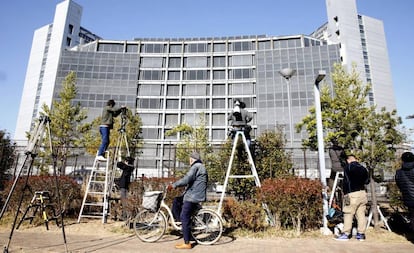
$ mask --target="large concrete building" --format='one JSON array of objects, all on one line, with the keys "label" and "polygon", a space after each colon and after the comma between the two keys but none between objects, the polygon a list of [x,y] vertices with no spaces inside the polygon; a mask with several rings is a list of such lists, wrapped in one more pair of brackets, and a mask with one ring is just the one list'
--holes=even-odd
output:
[{"label": "large concrete building", "polygon": [[[248,110],[254,113],[253,136],[282,125],[290,145],[299,151],[302,138],[306,137],[306,132],[296,133],[291,127],[302,119],[314,103],[313,87],[317,73],[322,69],[331,74],[334,63],[340,62],[349,68],[354,61],[359,68],[362,80],[373,83],[369,101],[390,110],[396,108],[382,21],[357,14],[356,0],[326,0],[328,21],[309,35],[273,36],[260,35],[229,37],[148,39],[138,38],[128,41],[104,40],[81,26],[82,7],[71,0],[66,0],[57,5],[53,23],[35,31],[14,138],[18,143],[25,140],[25,132],[30,130],[39,115],[40,106],[44,103],[50,106],[59,93],[62,82],[69,71],[75,71],[77,75],[78,96],[75,100],[87,108],[90,121],[100,115],[102,108],[108,99],[115,99],[118,104],[125,104],[142,118],[143,126],[144,151],[139,160],[140,173],[163,175],[164,161],[170,158],[169,148],[179,140],[179,136],[165,136],[166,131],[181,123],[197,125],[200,113],[204,113],[210,142],[218,145],[227,138],[228,124],[227,115],[231,110],[235,98],[245,101]],[[295,74],[287,83],[278,71],[286,68],[297,70]],[[332,86],[329,74],[324,80]],[[298,168],[303,163],[297,157]]]}]

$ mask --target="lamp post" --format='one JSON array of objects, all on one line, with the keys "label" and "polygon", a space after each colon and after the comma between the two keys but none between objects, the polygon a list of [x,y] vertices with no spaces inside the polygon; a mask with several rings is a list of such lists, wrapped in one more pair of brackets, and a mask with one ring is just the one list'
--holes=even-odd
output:
[{"label": "lamp post", "polygon": [[323,234],[326,235],[332,234],[331,233],[327,226],[327,219],[326,217],[328,213],[328,202],[326,190],[327,185],[326,185],[325,162],[324,142],[323,137],[323,131],[322,118],[320,98],[320,94],[319,83],[324,79],[326,75],[326,71],[320,70],[315,80],[314,87],[315,104],[315,108],[317,127],[318,156],[319,158],[320,180],[322,184],[323,211],[323,226],[321,229]]},{"label": "lamp post", "polygon": [[292,113],[290,93],[290,80],[292,76],[296,73],[296,70],[289,68],[285,68],[281,70],[280,69],[279,74],[286,80],[287,88],[288,101],[289,119],[289,125],[290,131],[289,129],[290,137],[290,148],[294,149],[293,148],[293,130]]}]

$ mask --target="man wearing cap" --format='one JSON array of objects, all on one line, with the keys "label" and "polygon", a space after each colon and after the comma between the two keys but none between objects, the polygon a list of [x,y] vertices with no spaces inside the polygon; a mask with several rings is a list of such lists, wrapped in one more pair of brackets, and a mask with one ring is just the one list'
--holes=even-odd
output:
[{"label": "man wearing cap", "polygon": [[127,195],[129,187],[131,175],[134,169],[134,158],[130,157],[126,157],[124,162],[117,162],[117,167],[121,169],[122,173],[119,181],[120,193],[122,208],[122,213],[121,220],[126,220],[127,216],[125,208],[127,205]]},{"label": "man wearing cap", "polygon": [[176,212],[180,212],[179,218],[182,223],[182,228],[184,243],[177,244],[175,247],[178,249],[191,249],[192,247],[190,242],[191,238],[191,223],[190,221],[192,213],[194,212],[199,205],[200,202],[206,201],[206,192],[207,188],[208,176],[207,171],[201,160],[200,154],[196,152],[192,152],[189,159],[190,165],[191,166],[189,170],[185,176],[174,183],[168,186],[168,190],[174,188],[183,187],[185,186],[186,188],[183,194],[183,202],[181,212],[173,205],[173,213],[178,216]]},{"label": "man wearing cap", "polygon": [[414,154],[411,152],[404,152],[401,157],[402,163],[401,169],[396,171],[395,179],[396,183],[402,194],[402,199],[405,205],[408,207],[410,223],[410,229],[414,232]]}]

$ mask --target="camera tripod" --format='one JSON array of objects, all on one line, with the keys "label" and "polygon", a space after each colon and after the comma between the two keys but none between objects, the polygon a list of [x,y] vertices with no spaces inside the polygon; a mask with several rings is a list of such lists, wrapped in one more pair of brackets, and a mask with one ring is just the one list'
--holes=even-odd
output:
[{"label": "camera tripod", "polygon": [[[61,203],[59,191],[59,185],[58,178],[56,173],[56,169],[57,157],[53,152],[51,140],[50,127],[50,118],[46,116],[41,116],[34,130],[30,137],[25,153],[26,156],[19,169],[16,177],[5,202],[0,215],[0,219],[1,219],[8,206],[10,200],[13,194],[19,180],[21,179],[23,180],[22,172],[27,165],[27,174],[24,180],[24,185],[18,204],[10,233],[7,244],[4,248],[4,253],[8,253],[13,233],[16,227],[16,223],[19,215],[19,211],[21,207],[26,190],[30,190],[30,187],[28,183],[28,180],[31,174],[34,162],[37,155],[37,151],[42,142],[46,131],[48,135],[49,144],[53,159],[53,167],[56,186],[56,195],[58,200],[58,204],[61,211]],[[65,252],[68,252],[64,227],[63,218],[63,213],[60,214],[62,231],[65,247]]]}]

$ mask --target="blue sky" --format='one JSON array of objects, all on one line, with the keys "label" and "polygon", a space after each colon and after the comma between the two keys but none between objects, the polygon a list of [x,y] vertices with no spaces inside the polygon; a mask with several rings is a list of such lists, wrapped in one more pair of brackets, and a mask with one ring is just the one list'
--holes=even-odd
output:
[{"label": "blue sky", "polygon": [[[106,39],[127,40],[139,37],[147,38],[160,37],[199,37],[249,35],[284,35],[309,34],[327,21],[325,0],[257,0],[253,1],[239,0],[211,0],[207,1],[195,0],[153,0],[149,1],[129,0],[74,0],[83,7],[82,26]],[[1,93],[0,106],[1,110],[0,129],[5,130],[13,136],[19,107],[34,30],[52,22],[56,6],[61,0],[15,0],[0,2],[0,25],[2,29],[0,43],[0,87]],[[412,44],[414,40],[414,23],[413,19],[414,1],[408,0],[357,0],[357,7],[360,14],[383,20],[386,35],[392,75],[398,112],[407,128],[414,128],[414,119],[406,120],[405,116],[414,114],[414,95],[411,72],[414,71],[414,56]]]}]

